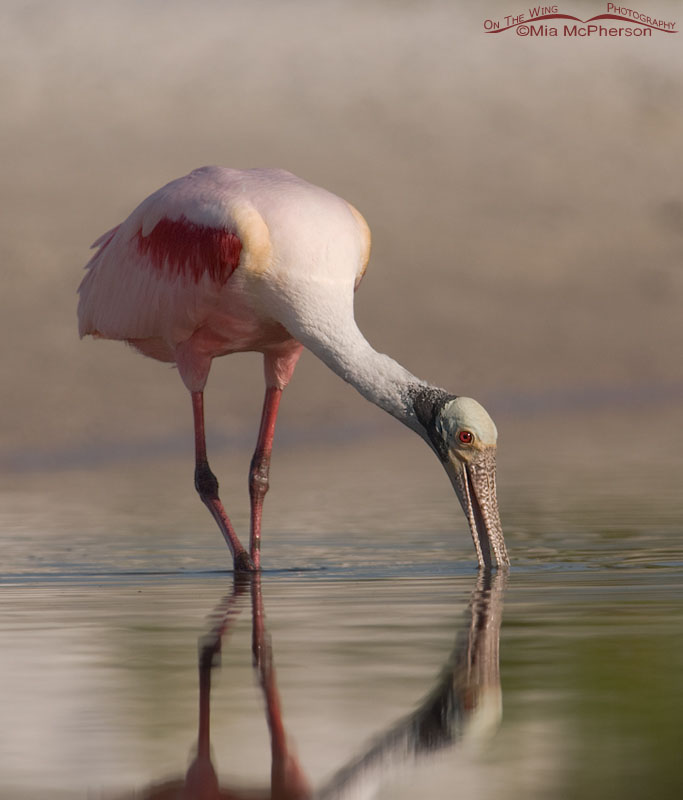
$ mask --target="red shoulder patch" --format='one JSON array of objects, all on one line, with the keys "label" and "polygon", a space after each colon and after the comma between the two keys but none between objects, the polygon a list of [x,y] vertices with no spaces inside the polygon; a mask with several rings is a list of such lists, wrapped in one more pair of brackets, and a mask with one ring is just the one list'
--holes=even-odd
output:
[{"label": "red shoulder patch", "polygon": [[242,248],[242,243],[238,236],[229,230],[196,224],[182,216],[176,220],[171,220],[165,217],[161,219],[147,236],[143,236],[142,231],[137,232],[137,247],[140,254],[147,257],[151,265],[160,272],[164,272],[170,277],[182,276],[191,279],[196,283],[206,274],[218,284],[224,285],[238,265]]}]

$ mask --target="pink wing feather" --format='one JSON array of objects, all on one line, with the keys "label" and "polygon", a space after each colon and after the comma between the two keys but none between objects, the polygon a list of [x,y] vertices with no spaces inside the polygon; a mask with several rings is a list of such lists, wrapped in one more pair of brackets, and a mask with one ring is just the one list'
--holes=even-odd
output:
[{"label": "pink wing feather", "polygon": [[234,223],[216,196],[216,187],[208,182],[186,176],[164,187],[149,197],[121,224],[100,237],[92,247],[99,247],[87,266],[87,273],[79,288],[79,331],[81,336],[89,334],[112,339],[135,340],[156,339],[169,344],[187,339],[202,323],[206,310],[214,307],[216,297],[239,264],[242,248]]}]

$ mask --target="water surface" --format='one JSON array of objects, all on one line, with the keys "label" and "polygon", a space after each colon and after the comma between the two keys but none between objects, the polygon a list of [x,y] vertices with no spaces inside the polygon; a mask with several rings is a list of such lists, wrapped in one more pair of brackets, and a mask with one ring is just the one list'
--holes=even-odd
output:
[{"label": "water surface", "polygon": [[[264,545],[266,567],[257,601],[251,587],[235,592],[218,534],[190,490],[168,498],[161,489],[183,465],[159,465],[160,480],[145,482],[148,465],[131,466],[124,477],[105,471],[40,476],[40,493],[22,479],[5,493],[3,525],[7,534],[2,579],[0,702],[3,712],[0,752],[0,795],[8,798],[151,797],[151,787],[180,787],[197,752],[199,700],[198,642],[221,649],[202,700],[210,705],[210,759],[223,790],[270,787],[272,753],[284,748],[302,783],[322,797],[613,797],[680,797],[680,723],[683,713],[683,571],[679,500],[666,491],[660,499],[613,497],[611,484],[591,485],[580,495],[567,472],[565,494],[553,493],[549,478],[538,495],[509,480],[501,493],[513,567],[508,579],[478,576],[467,532],[445,484],[417,475],[415,491],[390,492],[398,477],[377,480],[355,508],[347,502],[363,481],[351,473],[327,492],[311,476],[306,503],[296,492],[274,498]],[[281,714],[281,737],[273,752],[269,731]],[[281,478],[286,487],[301,479],[289,471]],[[291,467],[300,456],[284,454],[283,463]],[[246,511],[237,509],[236,521],[244,527]]]}]

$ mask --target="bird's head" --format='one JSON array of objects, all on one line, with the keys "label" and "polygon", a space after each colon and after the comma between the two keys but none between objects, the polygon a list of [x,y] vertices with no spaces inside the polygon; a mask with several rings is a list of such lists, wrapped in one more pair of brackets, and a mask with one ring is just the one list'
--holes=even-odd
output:
[{"label": "bird's head", "polygon": [[497,428],[487,412],[475,399],[458,397],[432,387],[421,387],[413,399],[413,407],[424,438],[429,442],[441,461],[449,477],[468,520],[480,565],[486,567],[492,566],[494,558],[499,567],[509,565],[499,514],[496,490],[496,456]]}]

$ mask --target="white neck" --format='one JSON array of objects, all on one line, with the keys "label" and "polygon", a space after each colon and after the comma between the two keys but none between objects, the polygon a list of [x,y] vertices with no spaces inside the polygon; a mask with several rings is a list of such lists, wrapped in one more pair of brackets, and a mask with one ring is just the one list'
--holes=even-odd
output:
[{"label": "white neck", "polygon": [[424,430],[416,418],[411,398],[411,390],[426,384],[388,356],[373,350],[352,319],[352,325],[345,325],[326,330],[324,338],[319,334],[303,343],[331,369],[344,380],[356,388],[361,395],[422,435]]}]

